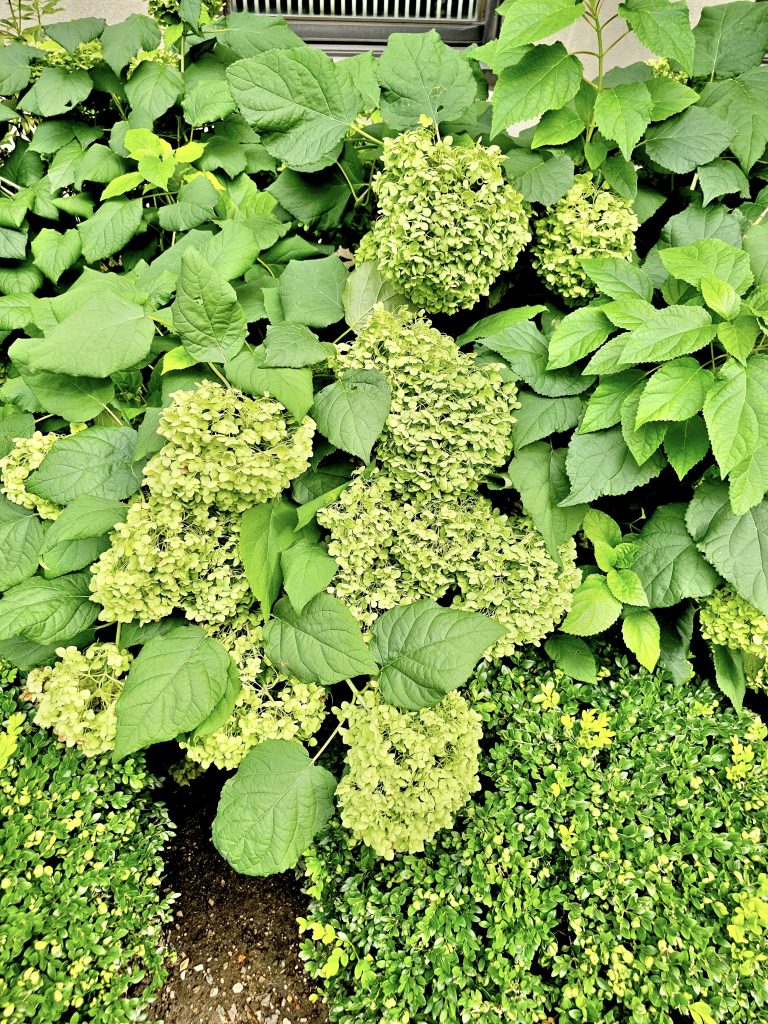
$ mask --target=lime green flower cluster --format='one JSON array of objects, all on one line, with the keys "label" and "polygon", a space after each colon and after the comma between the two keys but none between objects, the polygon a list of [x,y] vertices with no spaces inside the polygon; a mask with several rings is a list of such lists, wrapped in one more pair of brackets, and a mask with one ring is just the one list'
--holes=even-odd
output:
[{"label": "lime green flower cluster", "polygon": [[768,1019],[768,886],[768,731],[754,714],[734,712],[704,680],[675,684],[603,649],[595,685],[570,680],[545,657],[526,648],[501,669],[479,671],[468,693],[473,707],[482,714],[486,735],[480,767],[485,782],[483,796],[460,812],[455,829],[439,832],[421,856],[402,855],[383,863],[335,824],[326,829],[306,859],[312,901],[307,917],[312,936],[302,949],[313,975],[322,977],[335,1024],[472,1021],[480,1024],[590,1021],[602,1024],[672,1024],[687,1019],[745,1024]]},{"label": "lime green flower cluster", "polygon": [[41,60],[45,65],[53,67],[60,67],[70,71],[84,70],[89,71],[104,60],[104,54],[101,42],[97,39],[77,45],[71,54],[67,49],[48,37],[35,39],[34,46],[36,52],[34,56]]},{"label": "lime green flower cluster", "polygon": [[505,181],[501,168],[505,158],[497,146],[485,147],[479,143],[455,145],[450,137],[436,140],[432,129],[420,129],[383,140],[383,170],[372,182],[378,199],[379,215],[370,232],[362,239],[356,255],[357,263],[376,261],[384,277],[415,305],[431,312],[451,312],[473,306],[480,297],[487,294],[499,274],[513,267],[519,253],[531,239],[522,195]]},{"label": "lime green flower cluster", "polygon": [[162,413],[158,433],[169,441],[148,463],[144,472],[145,483],[153,499],[178,509],[191,505],[206,506],[227,512],[238,512],[276,497],[309,466],[315,427],[314,421],[307,416],[299,426],[293,423],[283,406],[272,398],[252,398],[237,390],[212,381],[202,381],[196,389],[175,393],[173,403]]},{"label": "lime green flower cluster", "polygon": [[276,670],[264,656],[261,618],[257,613],[244,612],[213,633],[231,653],[240,673],[241,687],[233,712],[221,728],[206,735],[180,742],[188,758],[205,768],[213,764],[222,769],[234,769],[253,746],[267,739],[309,740],[321,726],[326,714],[326,690],[315,683],[305,684]]},{"label": "lime green flower cluster", "polygon": [[661,58],[652,58],[645,61],[645,63],[652,71],[653,78],[666,78],[678,81],[684,83],[688,82],[688,76],[683,72],[678,72],[674,71],[668,59],[661,56]]},{"label": "lime green flower cluster", "polygon": [[339,366],[344,369],[378,369],[386,378],[393,392],[390,413],[375,452],[390,478],[409,491],[438,491],[454,496],[474,492],[482,478],[504,463],[511,450],[517,390],[514,383],[505,383],[494,365],[478,365],[473,354],[463,353],[451,338],[431,327],[423,318],[377,309],[353,344],[340,346]]},{"label": "lime green flower cluster", "polygon": [[279,495],[290,481],[308,468],[315,422],[308,418],[296,426],[281,405],[270,398],[252,398],[214,382],[203,381],[195,390],[175,393],[173,402],[163,413],[158,431],[168,442],[145,466],[144,483],[150,493],[131,504],[126,521],[115,528],[112,544],[93,567],[92,594],[103,607],[101,619],[117,622],[160,620],[180,607],[192,622],[222,624],[235,615],[249,590],[238,549],[240,511]]},{"label": "lime green flower cluster", "polygon": [[479,744],[482,735],[481,718],[457,692],[449,693],[438,705],[415,712],[403,712],[382,700],[374,685],[340,708],[341,734],[347,744],[347,771],[338,786],[336,796],[344,826],[382,857],[392,859],[396,851],[420,852],[439,830],[451,825],[455,813],[480,786],[478,779]]},{"label": "lime green flower cluster", "polygon": [[37,469],[61,435],[54,432],[46,434],[36,430],[30,438],[15,438],[13,448],[4,458],[0,459],[0,475],[2,479],[1,491],[12,501],[26,508],[36,511],[40,518],[54,520],[61,514],[61,507],[28,491],[25,485],[30,474]]},{"label": "lime green flower cluster", "polygon": [[717,645],[741,651],[745,656],[745,667],[749,683],[756,689],[768,689],[768,618],[729,587],[724,586],[715,590],[713,594],[700,602],[699,612],[701,631],[704,638]]},{"label": "lime green flower cluster", "polygon": [[[147,9],[149,16],[162,24],[172,24],[180,21],[180,0],[149,0]],[[224,5],[223,0],[202,0],[201,9],[201,16],[207,24],[221,14]]]},{"label": "lime green flower cluster", "polygon": [[0,1019],[17,1024],[60,1024],[64,1021],[124,1023],[146,1019],[147,1009],[164,982],[168,954],[162,931],[169,918],[171,899],[159,893],[163,865],[162,853],[172,825],[151,789],[152,783],[141,758],[131,757],[115,765],[109,757],[86,758],[79,751],[64,748],[46,732],[33,726],[12,682],[14,673],[0,666],[0,957]]},{"label": "lime green flower cluster", "polygon": [[367,479],[357,476],[335,504],[318,513],[318,522],[330,532],[328,551],[340,566],[329,590],[345,602],[359,621],[369,627],[384,610],[426,597],[436,600],[456,590],[455,605],[490,615],[507,628],[507,632],[492,648],[488,656],[502,657],[521,644],[538,643],[570,609],[572,592],[580,583],[580,574],[575,564],[575,544],[569,540],[560,550],[561,565],[549,556],[544,542],[527,517],[508,517],[495,510],[489,500],[479,495],[448,503],[439,494],[419,493],[404,496],[384,474]]},{"label": "lime green flower cluster", "polygon": [[58,739],[70,746],[78,746],[87,756],[94,756],[113,749],[117,725],[115,704],[124,684],[124,678],[133,660],[130,654],[111,643],[95,643],[82,652],[73,646],[57,649],[56,654],[60,660],[52,667],[41,667],[32,670],[27,677],[26,693],[37,705],[35,724],[54,729]]},{"label": "lime green flower cluster", "polygon": [[596,295],[596,291],[582,267],[581,260],[603,255],[630,258],[635,251],[635,236],[639,223],[630,201],[612,192],[607,184],[596,185],[590,174],[579,174],[565,196],[534,224],[535,240],[531,248],[533,264],[541,278],[552,291],[561,296],[571,305]]}]

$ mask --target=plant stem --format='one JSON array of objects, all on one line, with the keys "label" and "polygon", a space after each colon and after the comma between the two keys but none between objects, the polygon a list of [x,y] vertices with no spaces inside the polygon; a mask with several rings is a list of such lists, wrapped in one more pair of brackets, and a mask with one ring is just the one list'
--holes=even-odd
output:
[{"label": "plant stem", "polygon": [[358,201],[358,196],[350,179],[343,167],[340,161],[336,161],[336,165],[340,171],[350,191],[356,205]]},{"label": "plant stem", "polygon": [[224,384],[230,390],[232,386],[225,376],[220,372],[214,364],[209,362],[207,365],[211,370]]},{"label": "plant stem", "polygon": [[381,141],[365,131],[353,123],[349,126],[352,130],[377,146],[381,146]]},{"label": "plant stem", "polygon": [[115,644],[119,651],[120,647],[121,633],[121,629],[122,623],[118,622],[116,625]]},{"label": "plant stem", "polygon": [[[600,0],[586,0],[585,20],[593,27],[596,37],[596,55],[598,66],[597,81],[591,83],[596,89],[599,96],[603,89],[604,65],[604,59],[606,51],[604,46],[603,33],[604,25],[600,19]],[[592,121],[586,133],[586,142],[591,141],[596,128],[593,115]]]}]

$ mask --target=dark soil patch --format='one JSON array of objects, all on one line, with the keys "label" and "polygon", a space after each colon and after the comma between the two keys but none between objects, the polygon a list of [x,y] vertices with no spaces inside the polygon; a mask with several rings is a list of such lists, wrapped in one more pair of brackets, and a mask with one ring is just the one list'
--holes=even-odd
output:
[{"label": "dark soil patch", "polygon": [[166,799],[178,833],[166,849],[166,888],[179,894],[166,938],[177,953],[164,989],[151,1011],[153,1019],[160,1018],[167,1024],[324,1024],[328,1016],[321,1002],[309,1002],[314,987],[304,971],[298,952],[299,937],[296,917],[306,911],[306,901],[292,872],[262,880],[239,875],[230,869],[211,844],[210,830],[220,789],[220,780],[213,781],[210,773],[186,787],[169,787]]}]

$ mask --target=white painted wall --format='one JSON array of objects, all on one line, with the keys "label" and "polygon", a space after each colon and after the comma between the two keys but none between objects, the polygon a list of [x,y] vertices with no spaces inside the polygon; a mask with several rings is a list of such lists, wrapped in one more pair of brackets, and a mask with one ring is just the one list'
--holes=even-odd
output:
[{"label": "white painted wall", "polygon": [[[49,20],[53,22],[91,16],[103,17],[109,22],[118,22],[125,19],[131,13],[144,13],[146,9],[146,0],[61,0],[62,13],[52,16]],[[8,12],[8,0],[0,0],[0,11],[4,17]]]}]

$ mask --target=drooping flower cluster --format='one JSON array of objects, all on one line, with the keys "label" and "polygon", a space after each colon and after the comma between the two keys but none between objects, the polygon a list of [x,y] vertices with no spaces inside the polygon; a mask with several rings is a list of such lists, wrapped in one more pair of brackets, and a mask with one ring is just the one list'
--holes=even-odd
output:
[{"label": "drooping flower cluster", "polygon": [[315,424],[309,417],[300,425],[292,424],[284,408],[271,398],[252,398],[214,382],[204,381],[194,390],[175,394],[173,403],[164,411],[158,431],[168,442],[148,463],[143,474],[148,496],[138,498],[130,508],[125,523],[117,525],[111,546],[93,567],[92,592],[103,608],[101,619],[118,622],[159,620],[180,607],[191,621],[220,625],[234,616],[249,589],[238,550],[240,511],[279,495],[289,482],[308,467]]},{"label": "drooping flower cluster", "polygon": [[454,814],[480,786],[478,780],[478,760],[482,731],[480,715],[457,693],[449,693],[438,705],[415,712],[403,712],[382,700],[376,688],[371,686],[354,701],[341,708],[342,736],[348,745],[347,756],[348,771],[339,784],[336,794],[343,824],[381,856],[391,860],[396,851],[421,852],[438,831],[452,824]]},{"label": "drooping flower cluster", "polygon": [[328,549],[339,565],[330,590],[348,605],[357,619],[370,627],[382,611],[426,597],[436,600],[454,591],[456,606],[489,614],[508,629],[488,654],[502,657],[523,643],[538,643],[570,609],[572,592],[580,582],[572,540],[561,547],[561,566],[548,554],[543,540],[526,516],[508,517],[495,510],[489,500],[479,495],[448,502],[441,495],[419,492],[403,496],[385,475],[375,475],[370,479],[356,478],[335,504],[319,512],[318,520],[330,533]]},{"label": "drooping flower cluster", "polygon": [[630,201],[612,192],[607,184],[596,185],[590,174],[579,174],[565,196],[534,224],[534,241],[531,249],[533,265],[549,289],[563,297],[569,304],[593,297],[597,293],[580,263],[584,259],[608,254],[629,259],[635,251],[634,235],[640,225]]},{"label": "drooping flower cluster", "polygon": [[58,518],[62,511],[61,507],[50,501],[33,494],[26,489],[26,482],[32,472],[39,467],[61,435],[52,432],[45,434],[36,430],[30,438],[16,438],[12,449],[4,458],[0,459],[0,477],[2,481],[1,491],[10,500],[26,508],[36,511],[41,518],[52,520]]},{"label": "drooping flower cluster", "polygon": [[712,595],[702,600],[699,609],[701,632],[704,638],[715,644],[740,651],[745,657],[745,671],[751,686],[757,689],[768,689],[768,618],[728,586],[723,586],[714,591]]},{"label": "drooping flower cluster", "polygon": [[240,673],[241,688],[232,713],[221,728],[201,736],[194,736],[180,743],[188,758],[206,768],[213,764],[222,769],[234,769],[253,746],[267,739],[309,740],[320,727],[325,716],[326,689],[316,684],[305,684],[276,670],[264,656],[261,616],[253,612],[243,612],[212,633],[230,653]]},{"label": "drooping flower cluster", "polygon": [[383,170],[372,182],[378,199],[379,215],[370,232],[362,239],[356,255],[357,263],[376,261],[384,277],[415,305],[431,312],[451,312],[473,306],[480,296],[486,295],[499,274],[513,267],[519,253],[531,239],[522,195],[505,181],[501,168],[504,158],[497,146],[485,147],[478,143],[455,145],[450,137],[436,141],[432,129],[421,129],[383,140]]},{"label": "drooping flower cluster", "polygon": [[59,660],[54,666],[33,669],[27,677],[26,686],[27,695],[37,703],[35,718],[36,724],[54,729],[59,740],[70,746],[78,746],[86,755],[95,756],[113,748],[117,724],[115,706],[132,661],[132,656],[112,643],[95,643],[82,652],[73,646],[57,649]]},{"label": "drooping flower cluster", "polygon": [[462,352],[451,338],[434,329],[424,319],[380,309],[375,312],[353,344],[340,347],[339,366],[344,369],[377,369],[386,377],[393,393],[390,413],[376,449],[377,460],[382,463],[389,478],[407,491],[442,492],[453,496],[474,492],[482,478],[504,463],[511,450],[517,390],[513,383],[504,383],[494,365],[478,365],[473,355]]}]

